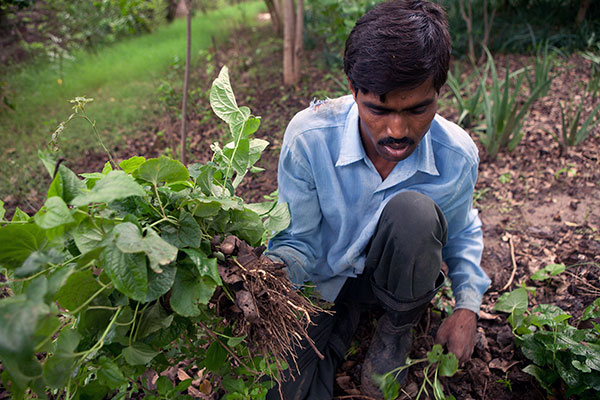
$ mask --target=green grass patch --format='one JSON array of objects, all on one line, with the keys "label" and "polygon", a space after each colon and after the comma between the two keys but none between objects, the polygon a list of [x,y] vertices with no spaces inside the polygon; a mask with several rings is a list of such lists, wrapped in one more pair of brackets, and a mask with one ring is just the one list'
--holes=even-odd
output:
[{"label": "green grass patch", "polygon": [[[0,138],[3,144],[0,154],[0,161],[3,165],[0,177],[0,200],[10,195],[19,198],[42,184],[40,176],[42,170],[37,159],[37,150],[45,147],[58,123],[66,119],[71,112],[71,106],[67,101],[77,96],[84,96],[95,99],[89,106],[89,115],[98,122],[98,127],[106,143],[111,147],[122,142],[124,138],[145,129],[158,111],[156,89],[175,57],[185,59],[186,35],[186,19],[179,19],[168,25],[160,27],[153,33],[129,38],[94,52],[80,52],[74,55],[74,59],[64,63],[63,67],[46,62],[36,62],[14,70],[4,77],[14,95],[11,100],[16,106],[15,111],[1,111],[0,116]],[[253,24],[257,13],[264,10],[264,2],[255,1],[227,7],[204,14],[198,13],[192,23],[192,55],[197,56],[199,51],[210,46],[213,38],[220,43],[236,25]],[[89,128],[77,122],[66,129],[60,140],[61,148],[66,157],[76,157],[83,149],[99,148]]]}]

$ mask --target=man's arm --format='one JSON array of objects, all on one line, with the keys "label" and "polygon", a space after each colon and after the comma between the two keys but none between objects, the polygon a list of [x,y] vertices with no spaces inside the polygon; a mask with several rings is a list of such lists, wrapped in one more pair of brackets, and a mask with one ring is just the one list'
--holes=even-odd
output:
[{"label": "man's arm", "polygon": [[476,331],[476,323],[483,294],[489,286],[491,281],[483,270],[480,265],[483,248],[483,239],[481,229],[481,222],[477,215],[477,211],[472,209],[472,197],[477,174],[477,164],[473,164],[464,175],[458,190],[459,195],[454,203],[447,212],[449,231],[448,241],[443,250],[444,260],[448,266],[456,301],[455,312],[443,322],[438,331],[436,338],[436,342],[446,345],[449,351],[453,352],[462,363],[469,359],[473,350]]},{"label": "man's arm", "polygon": [[[279,201],[288,203],[291,219],[290,226],[270,240],[267,256],[280,260],[285,264],[288,270],[288,276],[293,283],[301,284],[309,280],[317,259],[322,255],[322,246],[320,234],[320,225],[322,216],[313,176],[308,159],[308,153],[301,142],[293,139],[284,141],[279,161],[278,176]],[[291,123],[287,130],[293,129],[293,123]]]}]

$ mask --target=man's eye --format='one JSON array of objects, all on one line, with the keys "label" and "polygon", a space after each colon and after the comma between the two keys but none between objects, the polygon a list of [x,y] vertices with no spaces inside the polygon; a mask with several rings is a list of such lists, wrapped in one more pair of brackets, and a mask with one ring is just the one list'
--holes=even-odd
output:
[{"label": "man's eye", "polygon": [[371,108],[370,107],[370,112],[375,115],[385,115],[389,112],[388,111],[382,110]]},{"label": "man's eye", "polygon": [[427,111],[427,106],[423,106],[410,110],[411,113],[416,115],[423,114]]}]

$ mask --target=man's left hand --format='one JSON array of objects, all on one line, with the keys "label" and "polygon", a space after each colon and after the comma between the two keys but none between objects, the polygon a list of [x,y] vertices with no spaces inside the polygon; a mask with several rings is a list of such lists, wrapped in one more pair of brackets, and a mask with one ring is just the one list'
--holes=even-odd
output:
[{"label": "man's left hand", "polygon": [[477,318],[475,313],[466,309],[458,309],[451,315],[444,320],[438,330],[436,337],[436,343],[445,345],[449,351],[455,354],[461,364],[469,360],[472,354],[474,348],[477,323]]}]

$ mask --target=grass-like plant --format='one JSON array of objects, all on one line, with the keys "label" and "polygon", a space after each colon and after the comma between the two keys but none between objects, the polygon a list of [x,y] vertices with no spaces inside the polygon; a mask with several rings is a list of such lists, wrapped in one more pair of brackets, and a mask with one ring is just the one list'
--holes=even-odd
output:
[{"label": "grass-like plant", "polygon": [[449,72],[447,82],[448,86],[456,101],[456,105],[458,109],[459,115],[457,123],[466,129],[475,125],[482,111],[482,85],[480,84],[479,71],[475,65],[475,70],[464,79],[461,79],[459,70],[455,68],[455,73]]},{"label": "grass-like plant", "polygon": [[599,103],[582,122],[585,105],[595,98],[598,91],[598,83],[600,76],[598,74],[590,80],[585,89],[577,104],[573,101],[566,104],[560,103],[561,117],[560,132],[557,134],[547,130],[545,131],[550,133],[560,146],[561,155],[567,152],[568,147],[576,146],[587,138],[600,120],[596,117],[600,109]]},{"label": "grass-like plant", "polygon": [[525,74],[529,84],[530,92],[534,92],[538,87],[542,87],[539,94],[539,97],[545,97],[547,94],[550,87],[550,83],[556,75],[551,74],[555,64],[556,56],[556,52],[550,48],[547,41],[543,44],[539,44],[536,50],[535,65],[533,70],[533,74]]},{"label": "grass-like plant", "polygon": [[[506,148],[510,151],[514,150],[523,138],[522,126],[531,106],[546,87],[550,85],[551,79],[547,80],[544,84],[537,85],[534,89],[527,94],[521,92],[525,69],[523,68],[511,73],[509,71],[508,60],[505,70],[505,78],[500,81],[493,58],[489,50],[485,49],[488,58],[484,72],[480,77],[481,86],[487,89],[482,91],[483,99],[483,110],[485,117],[484,123],[478,129],[481,142],[491,157],[495,158],[500,150]],[[491,73],[491,87],[487,87],[487,78]]]}]

